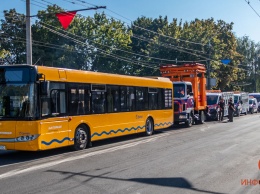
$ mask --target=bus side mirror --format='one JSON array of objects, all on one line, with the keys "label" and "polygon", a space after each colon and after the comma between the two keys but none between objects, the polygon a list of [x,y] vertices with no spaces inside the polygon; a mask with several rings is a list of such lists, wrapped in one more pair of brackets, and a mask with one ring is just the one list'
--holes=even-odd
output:
[{"label": "bus side mirror", "polygon": [[45,75],[41,73],[38,73],[37,76],[37,80],[44,79],[45,82]]},{"label": "bus side mirror", "polygon": [[40,94],[44,96],[47,96],[48,95],[49,87],[50,84],[49,83],[51,82],[47,81],[42,81],[44,82],[40,82]]}]

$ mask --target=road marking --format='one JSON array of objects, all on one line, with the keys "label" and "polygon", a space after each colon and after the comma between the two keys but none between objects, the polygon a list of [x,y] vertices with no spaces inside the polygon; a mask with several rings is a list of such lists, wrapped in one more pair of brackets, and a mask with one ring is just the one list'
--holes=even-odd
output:
[{"label": "road marking", "polygon": [[[191,130],[195,130],[194,129],[190,128],[185,130],[179,131],[167,131],[166,133],[158,134],[155,136],[149,137],[149,139],[142,140],[135,142],[129,143],[124,145],[120,145],[115,147],[109,148],[102,150],[95,151],[77,156],[72,156],[65,159],[61,159],[56,161],[51,162],[33,166],[26,168],[22,167],[19,169],[13,170],[6,173],[0,175],[0,180],[6,178],[7,178],[25,173],[50,167],[67,162],[75,161],[76,160],[86,158],[92,156],[99,155],[107,153],[110,153],[118,150],[122,150],[128,148],[133,147],[138,145],[147,143],[152,142],[160,138],[167,136],[169,136],[169,134],[177,134],[186,132]],[[9,165],[4,165],[7,166],[11,166]]]},{"label": "road marking", "polygon": [[[156,137],[155,137],[144,140],[137,142],[130,143],[125,145],[118,146],[111,148],[110,148],[103,150],[96,151],[89,153],[83,154],[79,156],[74,156],[56,161],[38,165],[30,167],[25,169],[21,169],[13,170],[11,171],[0,175],[0,180],[6,178],[29,172],[41,169],[50,167],[67,162],[69,162],[80,159],[86,158],[92,156],[98,155],[106,153],[114,152],[115,151],[124,149],[136,146],[140,144],[143,144],[154,141],[163,136],[158,136]],[[166,136],[166,134],[162,135],[165,136]]]}]

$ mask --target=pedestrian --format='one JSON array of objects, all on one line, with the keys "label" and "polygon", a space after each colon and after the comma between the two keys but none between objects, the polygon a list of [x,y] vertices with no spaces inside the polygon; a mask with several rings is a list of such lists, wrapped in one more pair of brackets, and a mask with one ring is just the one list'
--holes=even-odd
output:
[{"label": "pedestrian", "polygon": [[232,98],[229,99],[228,108],[228,114],[229,120],[227,121],[232,122],[233,122],[233,115],[235,110],[234,105]]},{"label": "pedestrian", "polygon": [[220,100],[218,104],[219,112],[219,121],[223,121],[224,112],[224,108],[225,104],[224,103],[223,98],[220,98]]}]

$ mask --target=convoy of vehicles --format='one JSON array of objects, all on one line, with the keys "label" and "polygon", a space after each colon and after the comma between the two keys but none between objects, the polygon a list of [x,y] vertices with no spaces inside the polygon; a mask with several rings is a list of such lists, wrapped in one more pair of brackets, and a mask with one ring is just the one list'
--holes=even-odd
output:
[{"label": "convoy of vehicles", "polygon": [[177,124],[184,122],[186,126],[191,126],[195,123],[204,123],[205,119],[205,113],[207,104],[206,101],[206,80],[205,75],[206,69],[203,64],[195,63],[190,64],[178,65],[168,64],[170,65],[164,65],[160,66],[160,71],[162,76],[169,78],[173,82],[174,96],[174,123]]},{"label": "convoy of vehicles", "polygon": [[167,127],[173,125],[172,90],[172,82],[166,78],[146,78],[94,72],[41,66],[19,65],[0,66],[0,150],[22,150],[31,151],[44,150],[67,146],[74,146],[75,150],[80,150],[90,146],[92,141],[141,132],[152,135],[155,130]]},{"label": "convoy of vehicles", "polygon": [[235,100],[237,115],[257,112],[258,104],[256,94],[226,92],[216,91],[208,91],[206,96],[206,80],[204,76],[206,69],[204,65],[196,63],[178,66],[172,65],[165,65],[160,68],[163,77],[151,78],[145,78],[86,71],[39,66],[22,65],[0,66],[0,150],[20,150],[31,151],[44,150],[67,146],[73,146],[77,151],[92,145],[90,142],[108,138],[142,132],[151,136],[155,130],[171,126],[173,122],[177,124],[184,122],[187,127],[195,123],[204,123],[205,117],[218,120],[218,103],[220,98],[224,98],[225,106],[224,116],[228,116],[228,100],[231,98]]}]

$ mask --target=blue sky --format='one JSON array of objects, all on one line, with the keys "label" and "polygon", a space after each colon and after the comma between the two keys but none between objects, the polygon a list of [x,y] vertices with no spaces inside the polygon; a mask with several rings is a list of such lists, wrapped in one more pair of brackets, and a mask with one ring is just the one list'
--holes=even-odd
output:
[{"label": "blue sky", "polygon": [[[107,10],[98,10],[98,12],[104,11],[109,15],[117,18],[127,23],[134,20],[138,17],[143,16],[154,18],[158,18],[160,16],[167,16],[170,22],[173,18],[181,19],[188,22],[194,20],[195,18],[202,19],[214,18],[215,21],[219,20],[223,20],[228,23],[234,22],[233,31],[237,37],[241,37],[245,35],[249,36],[250,39],[260,43],[260,17],[257,13],[260,15],[260,0],[249,0],[252,8],[247,4],[247,0],[160,0],[162,1],[154,0],[31,0],[31,15],[36,14],[38,10],[45,10],[48,4],[56,4],[65,9],[66,10],[72,10],[83,9],[91,6],[90,4],[101,6],[107,6]],[[3,19],[3,10],[7,10],[15,8],[17,12],[26,14],[26,0],[0,0],[0,19]],[[83,11],[79,13],[86,16],[93,15],[94,11]]]}]

